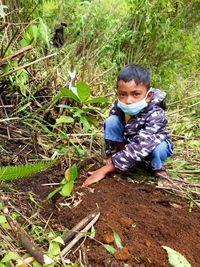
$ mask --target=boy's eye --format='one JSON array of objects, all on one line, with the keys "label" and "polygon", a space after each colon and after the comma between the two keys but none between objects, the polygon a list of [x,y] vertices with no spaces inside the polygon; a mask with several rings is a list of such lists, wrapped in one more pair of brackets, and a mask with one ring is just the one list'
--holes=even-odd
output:
[{"label": "boy's eye", "polygon": [[140,93],[136,93],[133,95],[138,96],[140,95]]},{"label": "boy's eye", "polygon": [[120,96],[126,96],[126,93],[121,92],[117,94]]}]

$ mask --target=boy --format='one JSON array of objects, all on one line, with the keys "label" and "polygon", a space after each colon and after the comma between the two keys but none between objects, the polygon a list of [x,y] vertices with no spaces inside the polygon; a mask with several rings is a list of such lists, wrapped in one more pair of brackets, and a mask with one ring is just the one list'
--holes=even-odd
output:
[{"label": "boy", "polygon": [[107,161],[106,165],[95,171],[87,178],[83,185],[86,186],[99,181],[105,177],[107,173],[109,173],[117,169],[123,171],[130,169],[143,160],[150,160],[150,167],[155,177],[162,178],[168,177],[163,163],[168,157],[172,155],[173,146],[165,127],[167,122],[164,110],[164,100],[166,96],[166,93],[158,89],[154,89],[150,88],[150,76],[148,71],[139,65],[129,64],[120,71],[117,78],[117,95],[118,99],[114,102],[110,112],[110,116],[104,121],[104,136],[106,144],[106,155],[111,157]]}]

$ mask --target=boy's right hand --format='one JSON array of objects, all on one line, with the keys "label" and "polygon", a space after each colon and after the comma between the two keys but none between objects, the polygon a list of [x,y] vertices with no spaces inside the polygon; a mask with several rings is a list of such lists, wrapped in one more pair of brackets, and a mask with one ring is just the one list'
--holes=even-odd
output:
[{"label": "boy's right hand", "polygon": [[110,163],[108,163],[104,166],[100,168],[93,172],[92,173],[86,180],[83,184],[84,187],[86,187],[101,180],[105,177],[107,173],[114,171],[115,169],[114,165],[113,165],[111,160],[110,159]]}]

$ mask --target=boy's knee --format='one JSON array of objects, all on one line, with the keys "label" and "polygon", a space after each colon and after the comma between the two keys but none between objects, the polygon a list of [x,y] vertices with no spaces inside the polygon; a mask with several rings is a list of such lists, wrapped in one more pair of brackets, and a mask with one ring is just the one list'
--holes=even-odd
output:
[{"label": "boy's knee", "polygon": [[172,153],[172,148],[171,148],[169,143],[168,140],[165,140],[158,145],[156,147],[152,152],[152,154],[151,152],[152,157],[164,159],[164,160],[168,157],[172,155],[173,151]]},{"label": "boy's knee", "polygon": [[119,125],[120,123],[121,125],[121,122],[118,116],[116,115],[112,115],[108,117],[104,122],[104,128],[107,127],[115,127]]}]

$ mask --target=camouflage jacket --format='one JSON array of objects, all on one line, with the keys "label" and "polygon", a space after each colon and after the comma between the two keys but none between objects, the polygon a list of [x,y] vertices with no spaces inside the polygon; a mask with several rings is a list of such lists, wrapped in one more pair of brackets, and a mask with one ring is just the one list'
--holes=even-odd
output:
[{"label": "camouflage jacket", "polygon": [[124,171],[131,168],[138,162],[139,162],[150,154],[154,150],[157,145],[167,138],[169,138],[166,128],[167,121],[164,109],[165,109],[164,101],[166,96],[166,93],[158,89],[152,89],[153,93],[152,98],[147,107],[143,109],[140,113],[130,118],[126,125],[125,122],[125,114],[121,109],[117,107],[117,99],[114,103],[110,111],[110,115],[119,115],[120,119],[124,125],[124,135],[126,142],[125,148],[112,156],[112,161],[114,166],[118,169]]}]

